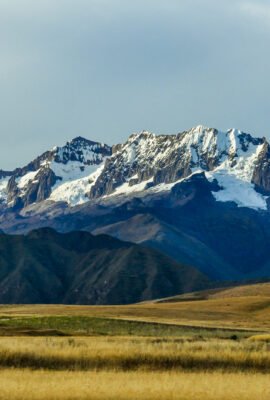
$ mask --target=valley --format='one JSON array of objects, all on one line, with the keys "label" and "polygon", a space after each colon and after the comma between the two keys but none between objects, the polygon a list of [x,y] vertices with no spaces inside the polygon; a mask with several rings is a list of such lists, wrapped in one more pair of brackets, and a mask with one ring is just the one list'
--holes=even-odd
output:
[{"label": "valley", "polygon": [[232,288],[195,292],[152,302],[123,306],[1,305],[0,310],[0,378],[1,388],[0,399],[14,399],[45,400],[45,398],[66,399],[141,399],[157,400],[162,390],[162,399],[179,399],[179,392],[182,399],[213,400],[218,396],[223,399],[252,400],[261,396],[268,399],[268,374],[270,366],[269,350],[270,336],[270,284],[264,283]]},{"label": "valley", "polygon": [[[119,323],[127,322],[126,328],[128,332],[128,322],[155,323],[152,328],[160,325],[161,329],[166,329],[167,325],[179,332],[183,329],[198,329],[205,328],[209,331],[219,329],[226,329],[230,332],[234,330],[266,331],[270,330],[270,282],[261,284],[247,285],[231,288],[214,289],[182,295],[170,298],[130,305],[108,306],[56,305],[0,305],[0,314],[7,324],[16,328],[16,321],[19,317],[19,327],[35,328],[35,321],[44,329],[52,328],[62,330],[61,320],[66,318],[70,327],[75,326],[76,318],[81,318],[85,325],[91,327],[91,321],[107,321],[111,321],[113,325],[116,319]],[[67,332],[69,334],[77,333],[75,329]],[[144,323],[142,327],[148,327]],[[151,331],[151,325],[147,332]],[[105,334],[107,328],[103,328]],[[81,332],[86,334],[87,330]]]}]

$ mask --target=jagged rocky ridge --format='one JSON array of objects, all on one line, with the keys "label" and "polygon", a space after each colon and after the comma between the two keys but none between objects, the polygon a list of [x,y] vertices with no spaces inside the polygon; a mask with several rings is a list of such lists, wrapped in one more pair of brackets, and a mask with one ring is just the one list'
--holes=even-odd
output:
[{"label": "jagged rocky ridge", "polygon": [[64,200],[70,207],[90,201],[105,200],[110,197],[146,195],[171,190],[174,185],[197,173],[204,173],[208,181],[216,183],[213,193],[217,201],[234,201],[237,205],[258,209],[267,209],[267,200],[270,193],[270,153],[269,144],[265,138],[255,138],[250,135],[234,129],[224,132],[199,126],[188,131],[174,135],[156,135],[145,131],[130,136],[126,143],[111,147],[79,137],[69,142],[63,147],[58,147],[45,153],[23,168],[19,168],[12,172],[0,171],[0,198],[7,206],[19,209],[48,199],[55,202]]},{"label": "jagged rocky ridge", "polygon": [[89,197],[93,199],[108,195],[132,193],[149,190],[153,192],[172,189],[174,183],[178,183],[193,174],[204,172],[208,180],[218,182],[220,190],[217,190],[216,199],[222,201],[234,201],[239,205],[245,205],[250,207],[266,209],[267,205],[266,200],[261,194],[270,195],[270,182],[269,145],[266,139],[254,138],[250,135],[234,129],[224,132],[199,126],[189,131],[174,135],[156,135],[146,132],[132,135],[125,144],[113,147],[113,155],[107,159],[104,167],[90,191]]},{"label": "jagged rocky ridge", "polygon": [[[270,257],[269,168],[270,153],[267,139],[256,138],[235,129],[224,132],[200,126],[176,135],[156,135],[146,132],[131,135],[127,142],[111,147],[91,142],[81,138],[74,139],[75,152],[65,151],[65,157],[56,158],[57,149],[35,161],[29,173],[29,167],[19,170],[24,172],[3,173],[0,182],[0,192],[3,200],[0,215],[0,229],[7,233],[26,233],[36,228],[49,226],[62,232],[84,230],[96,234],[105,233],[123,240],[127,240],[160,250],[178,262],[195,267],[210,278],[216,280],[244,280],[270,277]],[[35,184],[42,188],[38,174],[43,174],[45,182],[44,165],[53,172],[56,180],[43,185],[41,197],[25,195],[35,191]],[[19,190],[12,195],[10,187],[13,179]],[[31,174],[35,174],[34,178],[28,179]]]},{"label": "jagged rocky ridge", "polygon": [[98,178],[95,185],[91,188],[90,197],[98,197],[111,194],[120,186],[126,183],[131,186],[147,181],[148,187],[158,185],[162,183],[172,183],[189,176],[198,170],[212,171],[221,166],[226,169],[243,170],[243,176],[249,174],[253,180],[250,157],[254,158],[263,151],[265,139],[256,139],[249,135],[235,130],[231,130],[225,133],[199,126],[189,131],[174,135],[157,135],[146,132],[131,135],[125,144],[113,147],[113,155],[106,161],[104,169]]},{"label": "jagged rocky ridge", "polygon": [[78,184],[74,193],[75,198],[67,199],[72,200],[78,203],[83,200],[85,193],[81,189],[88,181],[88,176],[92,174],[104,162],[105,158],[111,155],[111,147],[106,145],[88,140],[81,137],[77,137],[62,147],[56,147],[38,157],[23,168],[18,168],[11,172],[0,171],[0,176],[1,180],[0,187],[0,200],[9,207],[19,209],[34,203],[43,201],[47,199],[52,195],[52,190],[56,191],[60,185],[64,189],[66,182],[74,182]]}]

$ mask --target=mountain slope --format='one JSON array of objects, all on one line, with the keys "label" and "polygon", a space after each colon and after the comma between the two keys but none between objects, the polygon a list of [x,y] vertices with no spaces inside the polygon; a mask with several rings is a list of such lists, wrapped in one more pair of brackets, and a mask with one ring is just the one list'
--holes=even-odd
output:
[{"label": "mountain slope", "polygon": [[180,263],[194,266],[211,279],[244,280],[270,277],[270,258],[269,254],[270,238],[270,155],[269,144],[265,138],[255,138],[250,135],[234,129],[223,132],[215,129],[200,126],[175,135],[156,135],[146,132],[131,135],[125,143],[111,147],[77,137],[65,146],[45,153],[27,166],[12,172],[1,172],[0,191],[3,200],[0,206],[0,228],[7,233],[25,233],[41,227],[51,227],[61,232],[81,230],[97,233],[107,233],[120,239],[129,240],[158,250]]},{"label": "mountain slope", "polygon": [[85,201],[85,193],[95,181],[96,171],[103,165],[106,158],[111,155],[111,148],[107,145],[91,141],[81,137],[77,137],[62,147],[56,147],[38,157],[23,168],[18,168],[11,172],[0,171],[0,200],[5,207],[9,207],[21,209],[30,204],[43,201],[49,198],[66,201],[72,204],[74,203],[78,204]]},{"label": "mountain slope", "polygon": [[188,131],[175,135],[156,135],[147,132],[131,135],[126,143],[114,147],[112,156],[107,160],[101,173],[92,187],[89,194],[89,198],[98,198],[108,195],[130,194],[150,189],[150,192],[158,192],[171,189],[174,184],[196,173],[204,171],[208,180],[217,182],[219,187],[215,194],[216,199],[220,201],[234,201],[240,206],[247,206],[252,208],[267,209],[266,199],[257,189],[269,194],[269,187],[270,167],[268,145],[266,139],[254,138],[250,135],[234,129],[224,132],[199,126]]},{"label": "mountain slope", "polygon": [[[242,284],[244,285],[212,289],[188,293],[175,296],[169,298],[161,299],[156,300],[155,303],[162,303],[171,302],[171,303],[187,301],[219,299],[247,298],[255,297],[263,299],[270,298],[270,282],[264,282],[264,283]],[[270,306],[270,302],[265,303],[263,307],[267,308]],[[256,304],[253,305],[253,311],[257,310],[256,309]],[[262,310],[259,304],[258,306],[258,310]]]},{"label": "mountain slope", "polygon": [[31,232],[25,236],[0,234],[0,303],[57,303],[80,304],[126,304],[201,288],[209,284],[209,280],[194,268],[184,266],[156,251],[114,239],[106,235],[94,236],[86,232],[73,232],[66,234],[62,234],[50,229],[41,229]]},{"label": "mountain slope", "polygon": [[199,126],[175,135],[156,135],[145,131],[131,135],[125,143],[111,147],[79,137],[75,138],[62,147],[57,147],[43,154],[23,168],[18,168],[12,172],[0,171],[0,199],[5,207],[23,208],[48,199],[54,202],[63,201],[72,207],[90,200],[107,202],[113,197],[129,197],[150,195],[155,196],[162,192],[171,190],[174,186],[195,174],[204,172],[208,181],[216,186],[212,193],[217,201],[234,201],[237,205],[258,209],[267,210],[267,200],[270,193],[270,155],[269,144],[265,138],[255,138],[234,128],[224,133],[216,129]]},{"label": "mountain slope", "polygon": [[59,203],[57,207],[52,203],[47,203],[47,207],[42,208],[40,204],[26,208],[24,212],[16,215],[12,213],[0,215],[0,224],[4,231],[13,233],[25,232],[41,226],[50,226],[62,232],[77,230],[86,230],[92,232],[106,232],[114,236],[127,240],[131,240],[158,249],[181,263],[192,265],[211,278],[221,280],[243,280],[270,277],[270,258],[269,254],[270,238],[270,213],[266,211],[259,211],[243,207],[237,207],[233,202],[217,202],[214,197],[212,191],[215,187],[201,174],[196,174],[187,180],[175,185],[172,189],[156,196],[147,196],[130,199],[126,198],[124,203],[115,197],[113,201],[101,204],[89,202],[77,207],[69,208]]},{"label": "mountain slope", "polygon": [[182,263],[189,265],[194,265],[205,274],[213,279],[218,280],[235,279],[239,278],[239,274],[236,273],[234,269],[213,250],[208,247],[203,242],[173,226],[162,221],[150,214],[138,214],[129,219],[99,228],[93,231],[94,234],[107,234],[122,240],[127,240],[131,242],[142,244],[148,247],[156,249],[166,254],[172,258]]}]

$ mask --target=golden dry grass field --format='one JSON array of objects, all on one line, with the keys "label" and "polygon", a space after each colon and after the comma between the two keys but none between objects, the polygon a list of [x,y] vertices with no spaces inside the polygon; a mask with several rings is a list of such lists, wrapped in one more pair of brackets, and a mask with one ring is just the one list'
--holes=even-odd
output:
[{"label": "golden dry grass field", "polygon": [[270,283],[250,285],[227,289],[213,290],[189,294],[154,302],[148,302],[134,305],[124,306],[78,306],[46,305],[0,306],[0,316],[40,316],[44,315],[65,316],[86,316],[91,317],[124,319],[134,321],[141,321],[193,326],[204,327],[236,329],[241,329],[270,330]]},{"label": "golden dry grass field", "polygon": [[270,368],[269,337],[259,341],[255,338],[234,340],[227,339],[190,337],[176,338],[118,337],[101,337],[0,337],[0,399],[11,400],[90,399],[103,400],[129,400],[140,399],[156,400],[160,399],[227,400],[237,400],[270,399],[269,368]]},{"label": "golden dry grass field", "polygon": [[203,372],[199,373],[181,372],[158,372],[153,373],[143,372],[79,372],[67,371],[63,372],[16,370],[2,370],[0,374],[0,400],[115,400],[243,400],[256,400],[261,399],[266,400],[270,399],[269,376],[258,374],[248,374],[234,373],[226,374],[218,372]]},{"label": "golden dry grass field", "polygon": [[166,399],[193,400],[270,400],[270,284],[260,284],[249,286],[196,293],[158,301],[128,306],[27,306],[0,306],[0,399],[11,400],[90,399],[103,400]]}]

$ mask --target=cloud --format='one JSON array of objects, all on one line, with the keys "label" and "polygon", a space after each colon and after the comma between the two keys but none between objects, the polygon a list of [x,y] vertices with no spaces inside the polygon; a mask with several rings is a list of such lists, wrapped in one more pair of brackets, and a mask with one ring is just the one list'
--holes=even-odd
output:
[{"label": "cloud", "polygon": [[242,11],[251,17],[257,20],[259,20],[258,19],[267,23],[268,23],[268,27],[270,28],[269,21],[270,23],[270,5],[268,1],[267,2],[258,0],[252,2],[250,1],[246,1],[241,3],[240,6]]},{"label": "cloud", "polygon": [[143,129],[173,133],[200,123],[225,129],[233,126],[261,135],[270,134],[267,106],[269,102],[270,84],[268,73],[270,66],[270,56],[267,51],[270,33],[266,24],[260,22],[267,13],[267,1],[217,0],[154,0],[130,2],[123,0],[11,0],[0,0],[0,168],[9,168],[27,162],[40,152],[56,144],[60,144],[76,135],[83,135],[96,140],[112,143],[124,140],[130,132]]}]

